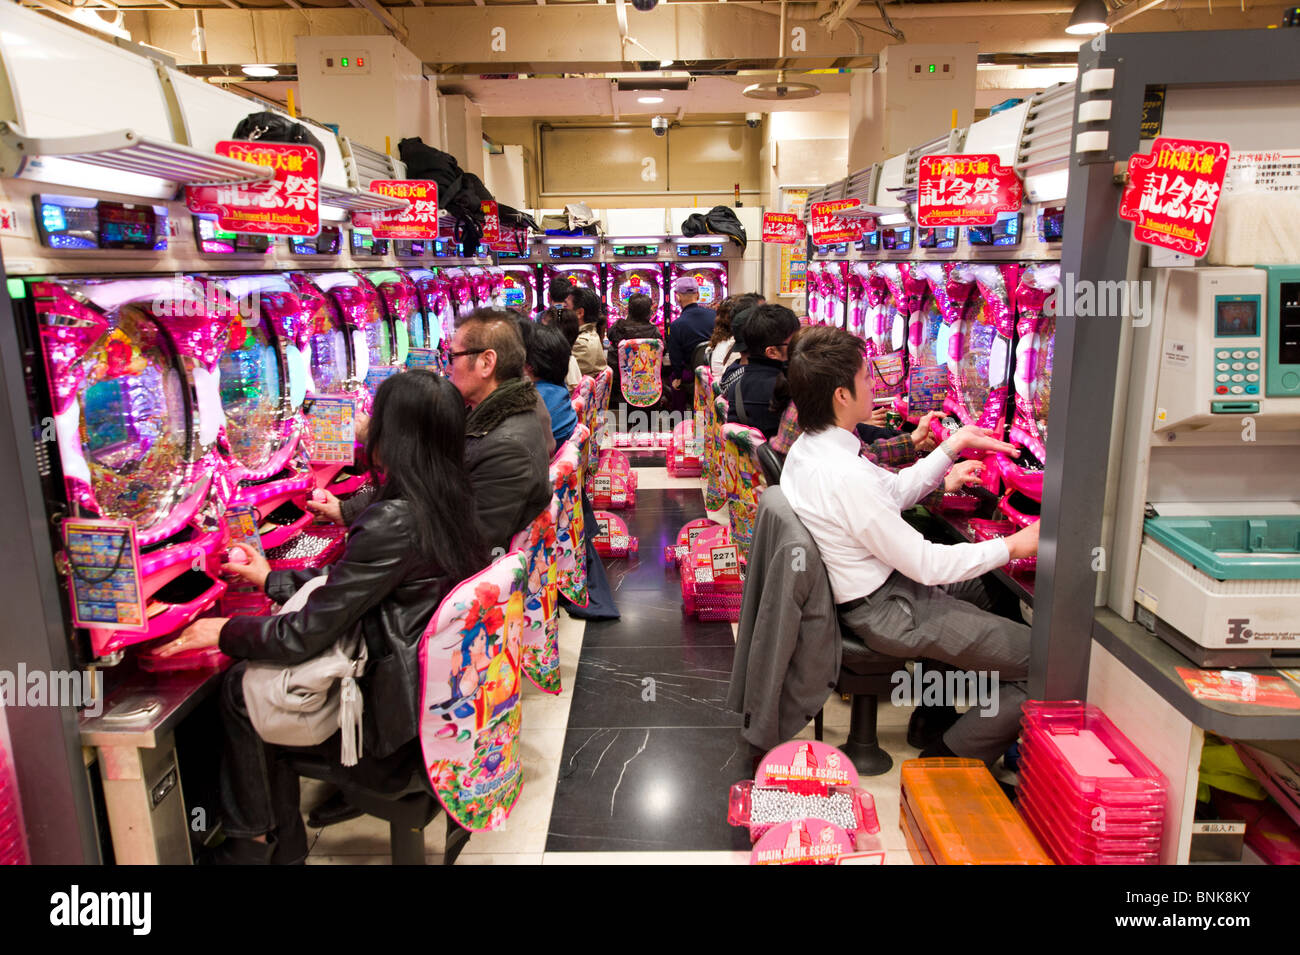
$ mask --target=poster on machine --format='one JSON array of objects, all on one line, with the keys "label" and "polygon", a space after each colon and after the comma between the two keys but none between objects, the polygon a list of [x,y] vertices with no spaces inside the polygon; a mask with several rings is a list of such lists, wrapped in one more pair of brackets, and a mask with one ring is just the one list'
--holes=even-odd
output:
[{"label": "poster on machine", "polygon": [[214,150],[219,155],[256,165],[270,167],[275,171],[272,178],[250,183],[186,187],[185,199],[188,210],[197,215],[215,215],[217,229],[228,232],[314,237],[320,234],[320,206],[319,155],[312,145],[275,143],[255,141],[219,141]]},{"label": "poster on machine", "polygon": [[436,239],[439,233],[438,220],[437,187],[436,182],[420,180],[372,180],[369,186],[370,191],[387,197],[407,200],[409,204],[404,210],[388,213],[371,213],[369,219],[374,237],[380,239],[415,240],[427,240]]},{"label": "poster on machine", "polygon": [[875,229],[875,218],[860,216],[851,217],[844,215],[860,207],[860,201],[855,198],[812,203],[810,211],[811,215],[811,238],[814,245],[825,245],[849,242],[855,242],[865,234]]},{"label": "poster on machine", "polygon": [[140,632],[147,630],[147,618],[134,522],[92,519],[71,520],[62,523],[74,626]]},{"label": "poster on machine", "polygon": [[1206,253],[1221,191],[1231,154],[1228,143],[1158,138],[1154,142],[1150,153],[1131,156],[1128,167],[1129,178],[1119,208],[1120,218],[1133,222],[1133,238],[1139,242],[1200,258]]},{"label": "poster on machine", "polygon": [[1000,213],[1014,213],[1020,210],[1024,188],[1013,168],[1001,165],[997,154],[967,154],[963,155],[938,155],[921,157],[918,167],[917,225],[921,227],[988,226],[995,224]]}]

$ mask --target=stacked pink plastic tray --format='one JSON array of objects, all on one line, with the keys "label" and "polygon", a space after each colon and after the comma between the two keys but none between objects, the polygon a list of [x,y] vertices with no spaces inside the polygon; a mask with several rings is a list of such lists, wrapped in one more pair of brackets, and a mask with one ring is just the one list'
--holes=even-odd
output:
[{"label": "stacked pink plastic tray", "polygon": [[667,473],[674,477],[693,477],[702,475],[702,442],[697,440],[695,432],[695,423],[692,418],[677,424],[672,433],[672,442],[669,447],[666,458]]},{"label": "stacked pink plastic tray", "polygon": [[598,509],[619,509],[635,506],[637,482],[637,476],[625,454],[616,450],[605,450],[600,453],[598,465],[592,481],[591,490],[591,498],[593,506]]},{"label": "stacked pink plastic tray", "polygon": [[700,620],[739,622],[744,579],[744,566],[740,565],[738,575],[734,577],[715,576],[712,564],[712,548],[729,545],[731,541],[728,529],[721,525],[714,525],[697,534],[684,555],[678,561],[684,611]]},{"label": "stacked pink plastic tray", "polygon": [[593,541],[596,551],[601,557],[620,558],[636,553],[639,547],[639,539],[629,533],[626,523],[615,514],[604,511],[596,511],[597,533]]},{"label": "stacked pink plastic tray", "polygon": [[12,760],[9,754],[9,742],[4,722],[4,711],[0,708],[0,865],[28,865],[26,841],[20,806],[17,782]]},{"label": "stacked pink plastic tray", "polygon": [[1030,701],[1023,708],[1018,809],[1057,864],[1094,865],[1158,865],[1164,828],[1167,781],[1157,768],[1121,733],[1097,707],[1077,702],[1050,703]]}]

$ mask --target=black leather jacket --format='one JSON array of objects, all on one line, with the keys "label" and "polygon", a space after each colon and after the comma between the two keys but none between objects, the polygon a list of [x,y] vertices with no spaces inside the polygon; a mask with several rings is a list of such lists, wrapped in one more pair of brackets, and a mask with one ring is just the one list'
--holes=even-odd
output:
[{"label": "black leather jacket", "polygon": [[[369,505],[350,527],[344,552],[328,570],[328,581],[310,595],[302,611],[274,616],[243,616],[231,618],[222,629],[219,649],[235,658],[294,664],[312,658],[329,647],[358,624],[368,645],[369,663],[360,683],[363,695],[363,744],[365,756],[385,757],[416,736],[419,701],[418,642],[441,601],[455,583],[442,569],[428,564],[418,555],[405,500],[386,500]],[[264,589],[270,598],[280,604],[320,571],[272,571]]]}]

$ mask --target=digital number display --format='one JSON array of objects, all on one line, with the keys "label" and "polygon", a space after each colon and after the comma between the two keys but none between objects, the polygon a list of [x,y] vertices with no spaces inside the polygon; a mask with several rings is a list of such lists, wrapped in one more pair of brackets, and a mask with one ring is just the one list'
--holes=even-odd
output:
[{"label": "digital number display", "polygon": [[76,197],[42,195],[36,197],[37,219],[43,243],[52,249],[97,249],[160,251],[167,249],[167,216],[165,207],[129,204]]},{"label": "digital number display", "polygon": [[677,246],[677,255],[685,257],[722,257],[722,245],[690,245],[682,244]]},{"label": "digital number display", "polygon": [[1259,335],[1259,303],[1253,300],[1248,301],[1216,301],[1216,312],[1215,333],[1216,337],[1255,337]]}]

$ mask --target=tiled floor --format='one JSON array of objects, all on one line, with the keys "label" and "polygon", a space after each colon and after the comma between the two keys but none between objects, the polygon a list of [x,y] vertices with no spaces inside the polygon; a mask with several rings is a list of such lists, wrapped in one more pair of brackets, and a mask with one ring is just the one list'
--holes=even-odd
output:
[{"label": "tiled floor", "polygon": [[[727,792],[733,782],[752,777],[752,750],[740,734],[740,717],[725,706],[734,646],[735,625],[699,622],[683,616],[676,574],[663,563],[663,551],[686,521],[705,515],[699,478],[673,478],[647,456],[635,461],[638,477],[637,505],[620,513],[641,543],[637,555],[605,563],[623,617],[616,621],[586,623],[560,615],[562,694],[549,697],[525,682],[522,731],[524,784],[522,795],[503,830],[473,834],[457,860],[460,865],[530,864],[746,864],[750,846],[747,833],[726,823]],[[910,864],[899,823],[899,763],[917,754],[905,741],[908,708],[882,706],[879,715],[880,744],[895,757],[890,773],[861,780],[876,802],[888,864]],[[308,864],[388,864],[388,825],[364,817],[314,832]],[[843,743],[849,724],[849,705],[836,697],[826,705],[826,741]],[[428,862],[440,864],[446,838],[441,816],[425,831]],[[319,791],[304,784],[304,808],[314,803]],[[811,724],[798,738],[813,738]]]}]

